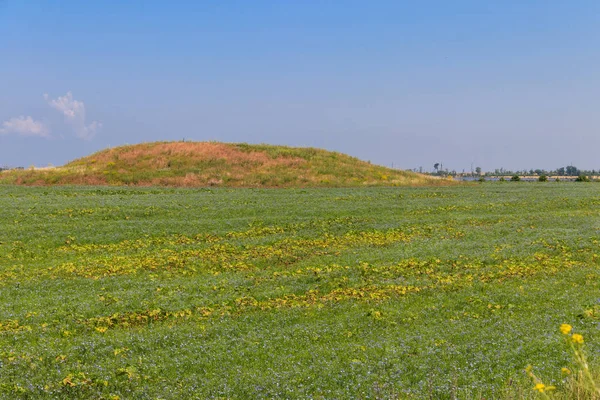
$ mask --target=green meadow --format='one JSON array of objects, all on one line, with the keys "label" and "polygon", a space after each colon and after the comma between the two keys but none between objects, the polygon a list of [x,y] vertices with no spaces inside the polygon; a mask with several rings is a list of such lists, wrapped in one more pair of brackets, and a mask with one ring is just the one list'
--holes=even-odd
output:
[{"label": "green meadow", "polygon": [[423,188],[201,189],[101,187],[32,187],[0,186],[0,399],[247,399],[272,398],[307,399],[382,398],[533,398],[536,393],[524,370],[530,363],[536,375],[564,392],[566,379],[560,368],[575,368],[558,326],[566,322],[584,338],[591,365],[597,365],[600,348],[600,186],[594,183],[529,183],[507,182],[465,186]]}]

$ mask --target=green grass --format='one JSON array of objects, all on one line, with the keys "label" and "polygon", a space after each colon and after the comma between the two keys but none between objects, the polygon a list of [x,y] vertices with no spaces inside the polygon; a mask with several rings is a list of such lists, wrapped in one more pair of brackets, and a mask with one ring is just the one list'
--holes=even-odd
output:
[{"label": "green grass", "polygon": [[545,383],[564,388],[561,367],[571,367],[571,356],[557,327],[567,322],[586,338],[590,363],[597,365],[600,272],[598,266],[600,219],[600,186],[590,183],[505,183],[465,187],[326,189],[203,189],[0,186],[0,397],[32,399],[113,398],[129,399],[230,398],[491,398],[535,395],[524,369],[529,363]]}]

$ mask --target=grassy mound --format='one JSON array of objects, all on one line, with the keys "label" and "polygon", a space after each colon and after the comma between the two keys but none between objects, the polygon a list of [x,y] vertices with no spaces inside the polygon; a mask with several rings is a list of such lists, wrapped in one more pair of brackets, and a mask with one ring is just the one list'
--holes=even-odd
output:
[{"label": "grassy mound", "polygon": [[209,186],[248,187],[338,187],[361,186],[415,186],[448,184],[446,181],[406,171],[395,170],[371,164],[344,154],[313,148],[300,148],[266,145],[232,144],[213,142],[156,142],[123,146],[104,150],[83,158],[75,160],[62,167],[42,170],[7,171],[0,175],[0,183],[32,185],[119,185],[200,187]]}]

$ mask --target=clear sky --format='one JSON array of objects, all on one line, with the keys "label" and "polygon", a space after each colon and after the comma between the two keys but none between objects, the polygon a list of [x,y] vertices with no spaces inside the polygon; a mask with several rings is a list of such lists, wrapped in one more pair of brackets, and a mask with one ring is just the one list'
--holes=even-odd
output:
[{"label": "clear sky", "polygon": [[344,152],[365,160],[394,167],[431,169],[436,161],[457,172],[479,166],[484,170],[554,168],[571,164],[584,169],[600,169],[600,0],[514,0],[492,1],[471,0],[407,1],[400,0],[204,1],[163,1],[0,0],[0,166],[59,165],[109,146],[160,140],[205,140],[309,146]]}]

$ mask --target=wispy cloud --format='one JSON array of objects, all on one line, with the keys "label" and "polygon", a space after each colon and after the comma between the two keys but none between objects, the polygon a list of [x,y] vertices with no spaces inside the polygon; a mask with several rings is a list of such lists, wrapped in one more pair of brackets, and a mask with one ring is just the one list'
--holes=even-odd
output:
[{"label": "wispy cloud", "polygon": [[50,135],[50,131],[48,127],[41,122],[33,120],[32,116],[20,116],[18,117],[14,117],[2,123],[2,127],[0,129],[0,134],[6,134],[15,133],[24,136],[35,136],[48,138]]},{"label": "wispy cloud", "polygon": [[102,126],[101,122],[94,121],[89,124],[86,124],[86,112],[84,103],[82,101],[74,100],[71,92],[69,90],[66,94],[55,99],[50,99],[48,94],[44,94],[44,97],[50,106],[63,114],[66,122],[72,127],[76,136],[82,139],[88,140],[92,139]]}]

